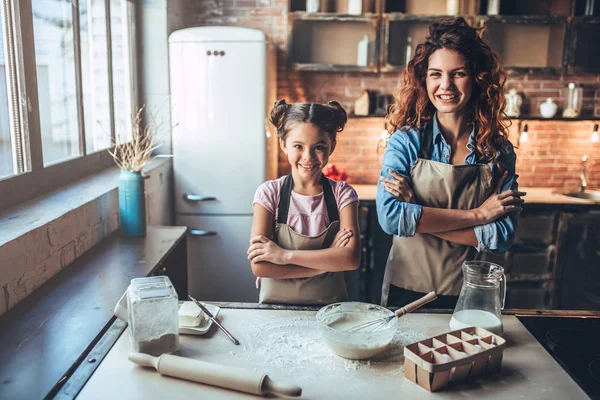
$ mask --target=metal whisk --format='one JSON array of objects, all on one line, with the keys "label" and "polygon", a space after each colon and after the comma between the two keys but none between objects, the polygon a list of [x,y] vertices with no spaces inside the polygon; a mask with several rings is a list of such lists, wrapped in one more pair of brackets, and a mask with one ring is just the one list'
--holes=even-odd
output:
[{"label": "metal whisk", "polygon": [[355,326],[348,329],[347,332],[353,333],[358,332],[375,332],[381,329],[396,317],[400,317],[436,299],[437,297],[436,293],[433,291],[421,298],[395,311],[393,316],[380,318],[364,323]]}]

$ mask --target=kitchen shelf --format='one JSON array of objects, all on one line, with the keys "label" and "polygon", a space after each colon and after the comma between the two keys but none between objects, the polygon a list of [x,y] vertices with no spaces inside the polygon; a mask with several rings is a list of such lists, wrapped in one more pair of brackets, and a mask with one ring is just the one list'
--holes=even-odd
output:
[{"label": "kitchen shelf", "polygon": [[[600,116],[586,116],[575,118],[566,118],[560,117],[546,118],[539,116],[523,115],[517,118],[513,117],[505,118],[514,121],[561,121],[565,122],[586,121],[600,121]],[[347,117],[351,119],[372,118],[379,118],[384,119],[385,115],[372,114],[365,116],[350,115]]]},{"label": "kitchen shelf", "polygon": [[[319,0],[320,6],[320,10],[322,13],[343,14],[347,13],[348,9],[348,0]],[[378,13],[379,0],[362,0],[362,5],[363,15],[371,13]],[[307,0],[289,0],[289,12],[302,12],[306,13],[306,6]]]},{"label": "kitchen shelf", "polygon": [[[600,53],[598,50],[598,39],[600,39],[600,17],[575,17],[571,19],[570,30],[570,40],[571,44],[569,58],[569,63],[574,72],[579,73],[596,73],[600,72]],[[597,7],[600,8],[600,3]]]},{"label": "kitchen shelf", "polygon": [[506,119],[524,121],[596,121],[600,120],[600,116],[591,116],[587,117],[585,116],[574,118],[566,118],[560,117],[546,118],[539,116],[533,116],[523,115],[516,118],[511,117]]},{"label": "kitchen shelf", "polygon": [[[363,8],[371,12],[359,15],[350,15],[334,12],[306,13],[306,0],[289,0],[289,65],[294,69],[302,71],[357,72],[371,73],[401,71],[407,63],[407,55],[414,55],[415,47],[424,41],[429,24],[440,18],[448,18],[448,0],[363,0]],[[600,72],[600,56],[596,49],[595,38],[600,37],[600,0],[500,0],[500,15],[486,15],[488,0],[460,0],[458,13],[474,26],[486,27],[484,38],[500,55],[503,68],[513,73],[581,75]],[[366,34],[369,38],[369,52],[367,66],[357,66],[357,44]],[[326,11],[347,10],[345,0],[321,0],[321,9]]]},{"label": "kitchen shelf", "polygon": [[[290,64],[295,70],[316,71],[345,71],[378,72],[378,56],[377,51],[379,18],[374,15],[355,16],[320,13],[294,13],[289,16],[290,32],[289,38]],[[365,35],[369,38],[369,47],[366,66],[358,65],[358,45]]]},{"label": "kitchen shelf", "polygon": [[511,16],[510,16],[486,16],[479,19],[480,24],[486,28],[484,38],[500,55],[501,63],[505,69],[519,69],[527,71],[550,72],[564,69],[567,63],[566,39],[568,19],[564,17]]},{"label": "kitchen shelf", "polygon": [[417,45],[424,42],[428,32],[429,25],[437,19],[442,18],[441,16],[420,16],[397,13],[383,15],[383,35],[381,49],[381,71],[385,72],[402,70],[414,53]]},{"label": "kitchen shelf", "polygon": [[500,0],[500,4],[499,15],[534,15],[557,16],[569,16],[573,7],[573,0]]}]

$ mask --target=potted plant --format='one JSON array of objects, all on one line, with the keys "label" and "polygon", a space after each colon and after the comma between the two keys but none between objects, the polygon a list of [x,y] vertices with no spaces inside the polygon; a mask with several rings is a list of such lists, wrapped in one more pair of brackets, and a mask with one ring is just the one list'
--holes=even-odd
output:
[{"label": "potted plant", "polygon": [[145,106],[141,106],[132,118],[132,137],[130,141],[117,145],[108,150],[120,170],[118,189],[119,203],[119,216],[120,228],[125,236],[143,236],[146,232],[146,215],[144,181],[142,170],[147,163],[151,160],[153,151],[161,145],[156,145],[156,125],[152,117],[145,127],[142,122],[142,116]]}]

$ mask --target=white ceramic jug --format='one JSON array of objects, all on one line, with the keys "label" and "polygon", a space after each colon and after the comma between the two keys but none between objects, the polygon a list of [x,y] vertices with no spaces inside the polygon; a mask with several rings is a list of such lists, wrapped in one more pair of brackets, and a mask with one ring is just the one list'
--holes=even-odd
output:
[{"label": "white ceramic jug", "polygon": [[540,112],[542,117],[547,118],[553,118],[555,115],[557,111],[557,104],[553,102],[552,98],[547,98],[545,102],[540,105]]}]

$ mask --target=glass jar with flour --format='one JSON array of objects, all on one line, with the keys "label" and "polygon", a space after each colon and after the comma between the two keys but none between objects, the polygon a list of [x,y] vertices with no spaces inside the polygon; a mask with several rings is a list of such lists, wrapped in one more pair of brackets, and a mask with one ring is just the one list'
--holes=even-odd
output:
[{"label": "glass jar with flour", "polygon": [[179,328],[178,305],[178,296],[169,278],[165,276],[152,277],[132,279],[127,292],[127,298],[128,320],[130,332],[130,338],[132,351],[158,356],[164,353],[175,352],[179,350]]}]

